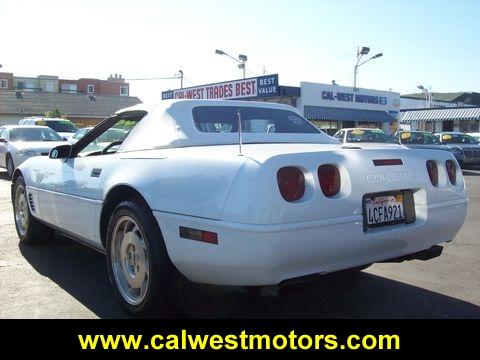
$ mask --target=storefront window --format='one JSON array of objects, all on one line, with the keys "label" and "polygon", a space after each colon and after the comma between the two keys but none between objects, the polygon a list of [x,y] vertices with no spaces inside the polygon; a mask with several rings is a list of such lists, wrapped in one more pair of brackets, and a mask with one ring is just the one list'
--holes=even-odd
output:
[{"label": "storefront window", "polygon": [[479,132],[479,128],[480,122],[479,120],[461,120],[460,123],[460,132],[466,132],[464,133],[473,132]]},{"label": "storefront window", "polygon": [[357,127],[368,128],[377,128],[381,129],[382,128],[382,124],[381,123],[373,122],[359,122]]},{"label": "storefront window", "polygon": [[312,120],[311,123],[317,127],[331,136],[335,134],[339,128],[339,125],[337,121],[320,121]]}]

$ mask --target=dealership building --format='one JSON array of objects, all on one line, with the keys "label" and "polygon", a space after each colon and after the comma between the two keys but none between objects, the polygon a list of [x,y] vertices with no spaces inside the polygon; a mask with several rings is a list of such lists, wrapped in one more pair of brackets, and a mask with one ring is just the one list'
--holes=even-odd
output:
[{"label": "dealership building", "polygon": [[332,135],[339,129],[349,127],[373,127],[380,128],[389,134],[396,130],[398,117],[400,112],[400,93],[342,86],[337,85],[306,82],[301,82],[299,87],[285,86],[279,85],[278,74],[204,85],[187,88],[166,91],[162,93],[162,100],[177,99],[219,99],[260,101],[286,104],[297,108],[300,113],[319,128]]}]

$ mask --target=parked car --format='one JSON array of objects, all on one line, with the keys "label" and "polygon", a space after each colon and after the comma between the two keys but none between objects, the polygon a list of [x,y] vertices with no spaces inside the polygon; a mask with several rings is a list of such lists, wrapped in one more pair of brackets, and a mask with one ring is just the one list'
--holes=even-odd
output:
[{"label": "parked car", "polygon": [[[30,158],[16,170],[13,177],[12,198],[16,229],[21,243],[38,243],[50,237],[53,228],[106,254],[107,269],[114,293],[123,307],[131,313],[142,314],[152,311],[165,314],[178,295],[178,286],[188,281],[214,285],[274,287],[293,279],[303,279],[347,269],[358,269],[380,261],[426,260],[440,255],[442,247],[436,245],[453,240],[464,221],[467,207],[466,190],[462,174],[452,153],[445,151],[392,148],[370,149],[345,148],[334,139],[319,130],[290,106],[242,101],[203,100],[168,101],[148,111],[143,104],[117,112],[90,131],[76,143],[55,147],[48,157]],[[89,151],[89,147],[110,128],[131,129],[126,139],[112,139],[109,145],[98,151]]]},{"label": "parked car", "polygon": [[364,128],[343,128],[333,135],[333,137],[338,140],[346,146],[350,146],[366,148],[376,148],[380,147],[385,148],[402,148],[403,146],[395,143],[392,138],[386,135],[384,131],[380,129]]},{"label": "parked car", "polygon": [[424,149],[441,150],[448,151],[452,152],[461,166],[463,164],[464,156],[462,149],[460,147],[453,145],[449,146],[442,144],[437,136],[430,132],[424,131],[401,131],[394,134],[395,141],[409,148],[416,149]]},{"label": "parked car", "polygon": [[64,138],[64,140],[68,140],[77,132],[77,128],[75,126],[70,120],[61,118],[50,118],[34,117],[26,118],[19,121],[19,125],[34,125],[47,126],[57,132],[60,136]]},{"label": "parked car", "polygon": [[36,156],[47,156],[52,148],[64,143],[64,140],[54,131],[47,127],[43,126],[7,125],[0,128],[0,167],[7,168],[7,176],[11,177],[15,168],[31,157]]},{"label": "parked car", "polygon": [[440,141],[447,146],[452,147],[460,147],[464,154],[464,158],[463,163],[466,165],[476,165],[480,164],[480,145],[476,142],[474,138],[466,134],[459,132],[444,132],[436,134]]},{"label": "parked car", "polygon": [[[84,150],[89,151],[96,151],[103,150],[107,146],[113,141],[120,141],[126,138],[129,132],[129,129],[121,128],[111,128],[106,131],[93,142]],[[69,142],[74,143],[80,139],[93,128],[90,127],[79,130]]]},{"label": "parked car", "polygon": [[68,141],[73,144],[74,143],[75,143],[80,139],[87,133],[94,128],[92,127],[86,127],[78,130],[73,135]]},{"label": "parked car", "polygon": [[477,132],[473,133],[468,133],[466,134],[474,138],[477,143],[480,143],[480,132]]}]

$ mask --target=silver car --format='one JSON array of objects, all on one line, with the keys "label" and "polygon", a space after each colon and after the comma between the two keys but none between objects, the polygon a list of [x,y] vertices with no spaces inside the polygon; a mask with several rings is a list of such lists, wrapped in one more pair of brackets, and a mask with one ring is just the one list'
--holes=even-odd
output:
[{"label": "silver car", "polygon": [[12,176],[14,169],[30,157],[37,156],[47,156],[52,148],[66,143],[57,133],[50,128],[46,126],[10,125],[0,127],[0,166],[7,169],[8,178]]},{"label": "silver car", "polygon": [[468,165],[480,165],[480,146],[472,136],[459,132],[443,132],[436,134],[442,143],[450,147],[458,147],[462,149],[464,156],[463,164]]},{"label": "silver car", "polygon": [[458,146],[452,145],[448,146],[441,143],[437,136],[436,136],[430,132],[424,131],[400,131],[394,135],[394,138],[398,143],[413,149],[426,149],[451,151],[459,163],[459,164],[463,164],[464,156],[462,149]]}]

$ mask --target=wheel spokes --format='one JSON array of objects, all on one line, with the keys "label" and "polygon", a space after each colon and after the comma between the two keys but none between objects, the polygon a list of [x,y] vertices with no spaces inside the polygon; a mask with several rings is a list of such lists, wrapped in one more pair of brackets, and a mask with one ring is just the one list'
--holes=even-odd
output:
[{"label": "wheel spokes", "polygon": [[148,290],[149,282],[149,271],[148,252],[142,231],[134,220],[128,216],[124,216],[117,221],[113,232],[112,257],[112,263],[116,284],[123,298],[132,305],[137,305],[144,299]]}]

